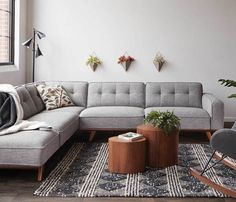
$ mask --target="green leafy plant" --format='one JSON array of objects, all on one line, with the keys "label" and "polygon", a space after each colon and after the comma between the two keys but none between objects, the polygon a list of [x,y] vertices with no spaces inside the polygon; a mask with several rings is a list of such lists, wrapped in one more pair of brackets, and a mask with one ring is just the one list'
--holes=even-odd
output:
[{"label": "green leafy plant", "polygon": [[[220,79],[217,81],[221,82],[221,85],[223,85],[227,87],[236,87],[236,81],[232,80],[224,79]],[[236,94],[232,94],[227,97],[229,98],[236,98]]]},{"label": "green leafy plant", "polygon": [[170,134],[171,132],[175,130],[179,130],[180,128],[180,119],[172,112],[168,111],[164,112],[156,111],[151,111],[147,116],[144,121],[146,122],[144,123],[148,123],[163,130],[166,135]]},{"label": "green leafy plant", "polygon": [[96,65],[100,65],[102,63],[100,59],[96,56],[93,56],[91,54],[87,60],[86,65],[93,65],[91,66]]}]

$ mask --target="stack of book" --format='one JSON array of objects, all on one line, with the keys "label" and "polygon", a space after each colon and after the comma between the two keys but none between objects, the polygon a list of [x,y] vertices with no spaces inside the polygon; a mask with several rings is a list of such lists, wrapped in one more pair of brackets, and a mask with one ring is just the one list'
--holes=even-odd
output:
[{"label": "stack of book", "polygon": [[143,135],[141,134],[130,132],[126,133],[123,134],[119,135],[118,134],[118,138],[129,141],[133,141],[143,138]]}]

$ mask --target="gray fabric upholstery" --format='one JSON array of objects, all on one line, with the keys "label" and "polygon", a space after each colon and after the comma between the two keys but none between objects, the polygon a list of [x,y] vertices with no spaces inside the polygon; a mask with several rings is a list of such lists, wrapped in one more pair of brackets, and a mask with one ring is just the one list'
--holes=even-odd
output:
[{"label": "gray fabric upholstery", "polygon": [[143,123],[144,115],[144,110],[143,108],[135,107],[126,107],[128,106],[121,107],[113,106],[110,106],[106,107],[94,107],[88,108],[81,112],[80,117],[80,129],[104,129],[135,129],[138,125]]},{"label": "gray fabric upholstery", "polygon": [[[182,129],[216,129],[223,126],[223,103],[211,95],[207,94],[202,95],[202,86],[200,83],[182,82],[149,82],[146,86],[146,97],[145,94],[145,87],[144,83],[138,82],[97,82],[89,84],[85,82],[64,82],[57,81],[53,82],[39,82],[49,84],[60,84],[65,89],[76,106],[61,108],[49,111],[44,110],[44,104],[33,84],[27,84],[16,88],[19,95],[24,112],[24,119],[43,121],[49,123],[55,131],[26,131],[0,137],[0,164],[40,166],[44,164],[58,148],[66,142],[80,126],[80,130],[89,129],[95,130],[98,129],[135,129],[138,125],[143,123],[144,117],[144,107],[146,106],[145,112],[146,114],[152,110],[159,110],[163,111],[170,110],[174,110],[174,113],[181,118],[181,125]],[[235,142],[235,138],[230,140]],[[215,139],[216,142],[221,140]],[[214,140],[212,144],[214,148]]]},{"label": "gray fabric upholstery", "polygon": [[33,84],[26,84],[25,87],[28,91],[36,107],[37,111],[37,113],[38,113],[44,110],[45,109],[45,105],[42,99],[41,98],[39,93],[35,85]]},{"label": "gray fabric upholstery", "polygon": [[236,160],[236,148],[235,150],[236,142],[236,130],[230,129],[220,129],[213,134],[211,138],[210,143],[213,149],[218,151]]},{"label": "gray fabric upholstery", "polygon": [[202,106],[202,92],[203,92],[201,83],[185,82],[148,82],[146,85],[146,107],[196,107],[201,108]]},{"label": "gray fabric upholstery", "polygon": [[150,107],[145,109],[145,116],[152,111],[156,111],[154,110],[161,111],[173,111],[175,115],[179,117],[180,118],[181,128],[182,130],[191,129],[202,130],[204,129],[209,130],[210,128],[210,117],[208,113],[204,110],[201,108],[181,107]]},{"label": "gray fabric upholstery", "polygon": [[25,85],[17,87],[16,90],[20,98],[21,103],[24,113],[24,119],[27,119],[32,116],[40,112],[45,108],[42,100],[40,97],[36,88],[33,84],[27,84],[29,85]]},{"label": "gray fabric upholstery", "polygon": [[144,117],[144,112],[143,108],[136,107],[118,106],[104,106],[100,107],[96,107],[86,108],[80,115],[80,117],[95,117],[93,118],[100,117],[111,117],[109,118],[118,117],[140,117],[140,116]]},{"label": "gray fabric upholstery", "polygon": [[204,93],[202,97],[202,101],[203,109],[205,109],[207,111],[211,118],[211,130],[213,130],[222,129],[224,126],[224,103],[212,95],[213,94]]},{"label": "gray fabric upholstery", "polygon": [[[60,145],[62,145],[64,144],[66,140],[68,140],[79,127],[79,123],[78,118],[79,120],[78,111],[71,111],[71,113],[68,109],[66,110],[67,107],[63,107],[65,108],[61,108],[56,111],[53,110],[47,111],[46,110],[29,118],[30,121],[43,121],[51,125],[53,129],[54,130],[58,132],[60,136]],[[81,110],[81,108],[77,109],[80,110]]]},{"label": "gray fabric upholstery", "polygon": [[54,113],[62,112],[61,113],[67,112],[73,114],[77,115],[75,116],[79,116],[79,115],[85,108],[86,107],[71,106],[67,106],[69,107],[64,107],[51,110],[47,111],[48,110],[43,111],[43,113],[51,113],[49,114]]},{"label": "gray fabric upholstery", "polygon": [[88,84],[87,82],[67,81],[55,81],[53,82],[44,82],[47,84],[60,84],[65,89],[69,96],[72,100],[75,105],[83,107],[86,107],[87,103],[87,96]]},{"label": "gray fabric upholstery", "polygon": [[95,83],[89,83],[88,94],[88,107],[105,106],[127,106],[140,107],[144,107],[144,99],[145,95],[144,88],[144,83],[138,82],[103,82],[99,82]]},{"label": "gray fabric upholstery", "polygon": [[9,135],[1,136],[0,143],[0,165],[9,165],[40,166],[44,164],[59,148],[59,138],[58,134],[52,131],[42,131],[37,130],[33,131],[24,131],[16,133]]}]

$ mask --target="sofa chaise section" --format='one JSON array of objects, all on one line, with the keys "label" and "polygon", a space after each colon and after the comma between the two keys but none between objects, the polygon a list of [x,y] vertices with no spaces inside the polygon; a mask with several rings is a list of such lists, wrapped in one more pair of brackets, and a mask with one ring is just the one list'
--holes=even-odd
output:
[{"label": "sofa chaise section", "polygon": [[144,108],[145,88],[144,83],[140,82],[97,82],[89,83],[88,92],[88,104],[86,109],[81,112],[80,117],[80,130],[121,130],[135,129],[137,125],[143,123],[144,115]]},{"label": "sofa chaise section", "polygon": [[[19,95],[24,114],[24,119],[31,121],[41,121],[46,122],[52,126],[53,130],[51,131],[43,131],[39,130],[18,132],[0,137],[0,167],[31,167],[38,168],[38,180],[42,180],[43,166],[48,159],[79,129],[79,115],[86,106],[87,104],[87,88],[88,84],[85,82],[48,82],[48,84],[60,84],[67,92],[70,96],[75,106],[60,108],[49,111],[45,110],[45,106],[36,88],[35,84],[27,84],[16,88]],[[47,83],[46,81],[41,83]]]},{"label": "sofa chaise section", "polygon": [[39,170],[38,171],[38,181],[42,180],[43,166],[50,157],[60,148],[59,141],[59,136],[57,132],[51,131],[44,131],[37,130],[33,131],[23,131],[19,132],[9,135],[1,136],[0,147],[0,168],[10,168],[27,167]]}]

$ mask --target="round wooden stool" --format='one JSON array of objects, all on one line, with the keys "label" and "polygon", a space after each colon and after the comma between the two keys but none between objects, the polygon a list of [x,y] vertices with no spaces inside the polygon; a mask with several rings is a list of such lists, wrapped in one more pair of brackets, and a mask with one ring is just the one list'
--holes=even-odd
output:
[{"label": "round wooden stool", "polygon": [[178,152],[179,136],[179,131],[175,131],[171,132],[174,134],[170,134],[168,135],[164,134],[162,130],[151,125],[139,125],[137,128],[137,133],[141,134],[146,138],[147,142],[147,165],[151,167],[164,168],[170,166],[177,165],[178,163]]},{"label": "round wooden stool", "polygon": [[110,172],[116,173],[120,173],[124,174],[131,173],[129,174],[135,173],[144,172],[145,168],[146,146],[146,139],[144,138],[137,140],[133,141],[129,141],[123,140],[117,137],[111,137],[108,142],[109,146],[108,167]]}]

